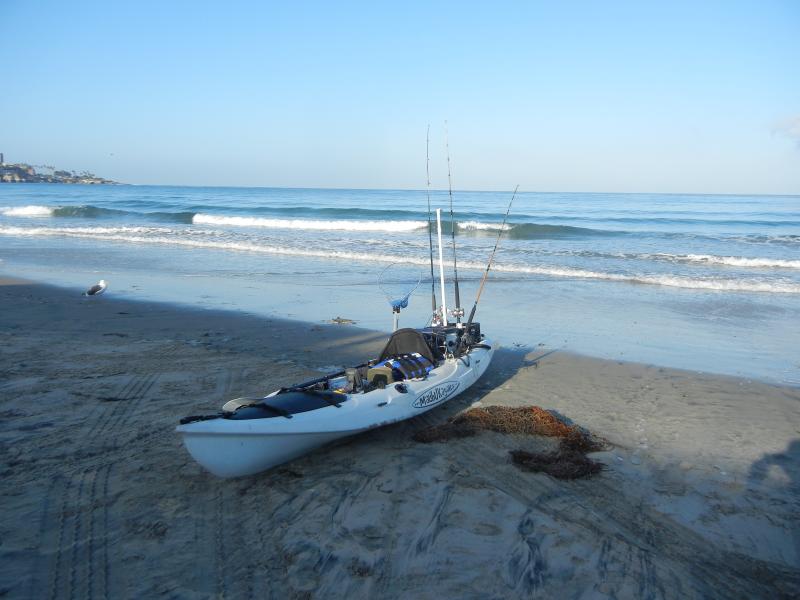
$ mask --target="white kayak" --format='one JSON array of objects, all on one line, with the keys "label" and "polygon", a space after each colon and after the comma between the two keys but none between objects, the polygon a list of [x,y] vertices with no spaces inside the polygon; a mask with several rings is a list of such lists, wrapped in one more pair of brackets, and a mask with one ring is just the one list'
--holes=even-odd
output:
[{"label": "white kayak", "polygon": [[327,391],[336,376],[332,376],[290,388],[279,390],[265,397],[226,404],[221,413],[207,417],[187,417],[177,428],[188,451],[197,462],[213,474],[222,477],[236,477],[254,474],[289,461],[325,444],[341,438],[417,416],[455,397],[473,385],[487,369],[495,350],[478,333],[478,339],[462,346],[455,356],[446,352],[433,360],[429,371],[421,376],[390,381],[382,387],[366,386],[360,390],[346,393]]}]

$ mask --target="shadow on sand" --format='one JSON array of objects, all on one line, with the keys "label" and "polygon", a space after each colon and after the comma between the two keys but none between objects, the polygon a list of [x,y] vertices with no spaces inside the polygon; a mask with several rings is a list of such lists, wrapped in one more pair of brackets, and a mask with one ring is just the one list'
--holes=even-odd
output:
[{"label": "shadow on sand", "polygon": [[755,485],[767,483],[768,479],[791,488],[800,490],[800,439],[793,439],[783,452],[768,454],[751,465],[748,477],[748,483]]}]

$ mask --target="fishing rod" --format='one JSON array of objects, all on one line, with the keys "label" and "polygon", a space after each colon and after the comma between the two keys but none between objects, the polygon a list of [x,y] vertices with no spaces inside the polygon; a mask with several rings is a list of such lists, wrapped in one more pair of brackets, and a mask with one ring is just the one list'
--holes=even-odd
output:
[{"label": "fishing rod", "polygon": [[475,302],[471,310],[467,324],[467,329],[472,324],[476,309],[479,301],[486,281],[502,235],[505,230],[508,217],[516,194],[518,190],[519,185],[517,185],[513,193],[510,201],[502,224],[495,243],[494,248],[490,256],[489,262],[482,278],[476,298]]},{"label": "fishing rod", "polygon": [[432,240],[432,228],[430,196],[430,181],[429,158],[429,140],[430,126],[428,123],[426,138],[426,172],[427,186],[426,190],[428,211],[427,215],[428,219],[429,244],[430,262],[431,285],[432,299],[432,311],[435,316],[437,306],[435,290],[434,262]]},{"label": "fishing rod", "polygon": [[459,282],[457,268],[456,246],[455,237],[455,229],[456,225],[453,212],[453,199],[449,149],[449,139],[447,125],[447,121],[445,121],[446,152],[447,156],[448,180],[450,207],[451,227],[451,231],[454,265],[454,281],[455,303],[454,315],[456,315],[457,323],[461,324],[461,318],[463,314],[460,303]]}]

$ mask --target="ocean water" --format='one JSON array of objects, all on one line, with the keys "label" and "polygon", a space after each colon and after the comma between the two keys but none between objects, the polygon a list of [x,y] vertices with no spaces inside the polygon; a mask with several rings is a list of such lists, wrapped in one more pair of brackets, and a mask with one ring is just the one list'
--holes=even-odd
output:
[{"label": "ocean water", "polygon": [[[800,386],[800,197],[636,194],[518,193],[477,313],[485,332],[502,344],[574,351],[596,356],[763,379]],[[318,322],[340,316],[354,319],[364,326],[389,330],[392,312],[377,281],[382,274],[392,295],[421,281],[401,317],[401,325],[425,325],[432,312],[426,191],[171,187],[149,186],[76,186],[37,184],[2,184],[0,192],[0,272],[81,289],[102,277],[110,281],[109,295],[175,302]],[[462,305],[468,314],[511,196],[510,192],[459,192],[454,193],[456,246]],[[453,278],[448,192],[431,191],[431,205],[444,209],[446,277]],[[452,289],[448,289],[448,305],[453,306]]]}]

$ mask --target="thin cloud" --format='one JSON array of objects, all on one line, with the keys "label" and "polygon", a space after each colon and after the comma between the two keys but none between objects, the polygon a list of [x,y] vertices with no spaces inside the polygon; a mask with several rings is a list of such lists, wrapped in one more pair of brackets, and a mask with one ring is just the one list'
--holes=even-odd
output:
[{"label": "thin cloud", "polygon": [[777,123],[773,128],[773,132],[789,138],[795,141],[800,148],[800,114],[783,120]]}]

